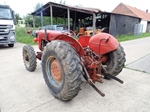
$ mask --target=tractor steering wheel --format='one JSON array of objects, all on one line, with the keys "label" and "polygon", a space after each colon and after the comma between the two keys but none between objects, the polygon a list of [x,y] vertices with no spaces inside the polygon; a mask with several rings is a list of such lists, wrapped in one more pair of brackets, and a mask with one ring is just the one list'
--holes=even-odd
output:
[{"label": "tractor steering wheel", "polygon": [[69,31],[69,32],[60,31],[62,32],[62,33],[70,36],[74,38],[76,37],[76,35],[74,31],[70,30]]},{"label": "tractor steering wheel", "polygon": [[70,30],[69,33],[70,31],[70,37],[71,35],[74,39],[76,36],[76,35],[74,31]]}]

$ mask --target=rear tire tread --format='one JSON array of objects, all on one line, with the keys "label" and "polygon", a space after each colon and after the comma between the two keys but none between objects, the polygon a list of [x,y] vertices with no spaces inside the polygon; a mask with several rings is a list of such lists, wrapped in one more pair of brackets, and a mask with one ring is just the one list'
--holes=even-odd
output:
[{"label": "rear tire tread", "polygon": [[35,70],[37,65],[37,63],[36,58],[37,60],[35,52],[33,47],[29,45],[25,45],[23,48],[23,53],[25,49],[25,52],[26,50],[29,57],[29,61],[30,60],[29,62],[29,66],[26,65],[25,60],[24,53],[23,56],[24,64],[27,70],[31,72]]},{"label": "rear tire tread", "polygon": [[[46,83],[51,91],[51,92],[55,97],[64,101],[66,101],[70,100],[75,97],[78,93],[80,89],[80,86],[82,82],[81,80],[81,76],[83,73],[82,67],[80,63],[80,59],[76,52],[69,43],[59,40],[55,40],[49,43],[48,43],[43,53],[42,60],[42,65],[44,64],[45,57],[48,52],[56,52],[58,57],[60,60],[61,65],[63,70],[64,70],[65,76],[65,82],[64,86],[61,91],[57,94],[56,94],[52,91],[50,86],[49,83],[50,83],[48,79],[47,74],[44,72],[43,72],[44,78],[46,82]],[[42,68],[44,71],[44,66],[42,66]]]},{"label": "rear tire tread", "polygon": [[[112,67],[107,68],[106,66],[106,71],[107,73],[105,73],[103,72],[104,75],[108,73],[112,75],[115,76],[116,76],[121,72],[124,67],[126,61],[125,57],[126,55],[122,46],[120,44],[119,46],[116,50],[111,52],[110,55],[111,53],[110,57],[111,55],[111,59],[110,60],[112,64],[110,66]],[[106,78],[108,78],[107,75]]]}]

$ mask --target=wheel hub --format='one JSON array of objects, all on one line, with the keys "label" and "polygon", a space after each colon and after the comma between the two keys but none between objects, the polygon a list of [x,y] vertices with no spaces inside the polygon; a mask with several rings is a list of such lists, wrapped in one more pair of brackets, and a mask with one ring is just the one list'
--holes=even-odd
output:
[{"label": "wheel hub", "polygon": [[29,61],[29,58],[27,54],[25,57],[26,62],[27,61]]},{"label": "wheel hub", "polygon": [[53,77],[55,81],[60,82],[62,82],[62,71],[61,67],[59,63],[56,59],[54,59],[51,64],[51,72]]}]

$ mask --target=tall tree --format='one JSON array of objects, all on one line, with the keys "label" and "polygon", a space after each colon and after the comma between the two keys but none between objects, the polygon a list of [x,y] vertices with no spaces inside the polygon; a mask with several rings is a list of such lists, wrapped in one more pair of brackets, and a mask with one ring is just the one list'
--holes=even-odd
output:
[{"label": "tall tree", "polygon": [[22,19],[19,14],[16,13],[15,15],[16,19],[17,24],[18,22],[18,20],[22,20]]},{"label": "tall tree", "polygon": [[[28,14],[28,16],[27,14],[24,18],[26,22],[27,25],[29,26],[33,26],[33,20],[32,16]],[[55,19],[57,18],[55,17],[53,17],[53,23],[56,24],[63,24],[64,23],[64,19],[60,18]],[[36,27],[40,27],[41,25],[41,17],[40,16],[36,16],[35,19],[35,25]],[[43,21],[44,25],[46,25],[50,24],[50,17],[43,17]],[[44,5],[41,3],[37,3],[34,8],[34,12],[35,11],[42,7]],[[62,4],[66,4],[66,1],[65,0],[61,0],[57,3]],[[57,2],[55,0],[53,1]]]},{"label": "tall tree", "polygon": [[35,7],[34,6],[34,11],[35,11],[42,7],[44,5],[41,3],[37,3]]},{"label": "tall tree", "polygon": [[27,27],[31,26],[30,27],[33,26],[33,19],[31,15],[29,14],[28,14],[24,17],[25,23],[26,21],[26,26],[29,26]]},{"label": "tall tree", "polygon": [[53,1],[60,4],[66,4],[66,1],[65,0],[61,0],[58,2],[56,2],[56,0]]}]

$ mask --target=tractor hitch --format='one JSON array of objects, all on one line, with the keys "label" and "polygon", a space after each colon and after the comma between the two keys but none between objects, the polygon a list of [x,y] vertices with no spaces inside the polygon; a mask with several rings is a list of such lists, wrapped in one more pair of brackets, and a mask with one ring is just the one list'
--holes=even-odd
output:
[{"label": "tractor hitch", "polygon": [[[82,63],[83,69],[85,73],[83,76],[90,85],[103,97],[106,95],[98,89],[90,77],[89,74],[86,69],[84,65]],[[120,79],[106,72],[106,68],[105,70],[104,65],[101,65],[102,70],[106,73],[108,74],[104,76],[108,76],[106,77],[113,79],[121,83],[122,85],[123,83],[124,82]]]},{"label": "tractor hitch", "polygon": [[106,95],[100,91],[96,86],[91,79],[88,79],[87,81],[99,94],[103,97]]},{"label": "tractor hitch", "polygon": [[105,94],[99,90],[93,82],[88,73],[84,65],[82,64],[84,72],[85,72],[85,75],[83,76],[90,85],[103,97],[105,96]]},{"label": "tractor hitch", "polygon": [[106,68],[105,70],[104,65],[101,65],[102,70],[106,73],[105,76],[109,78],[113,79],[121,83],[121,84],[125,83],[123,81],[115,76],[111,75],[112,74],[107,73]]}]

